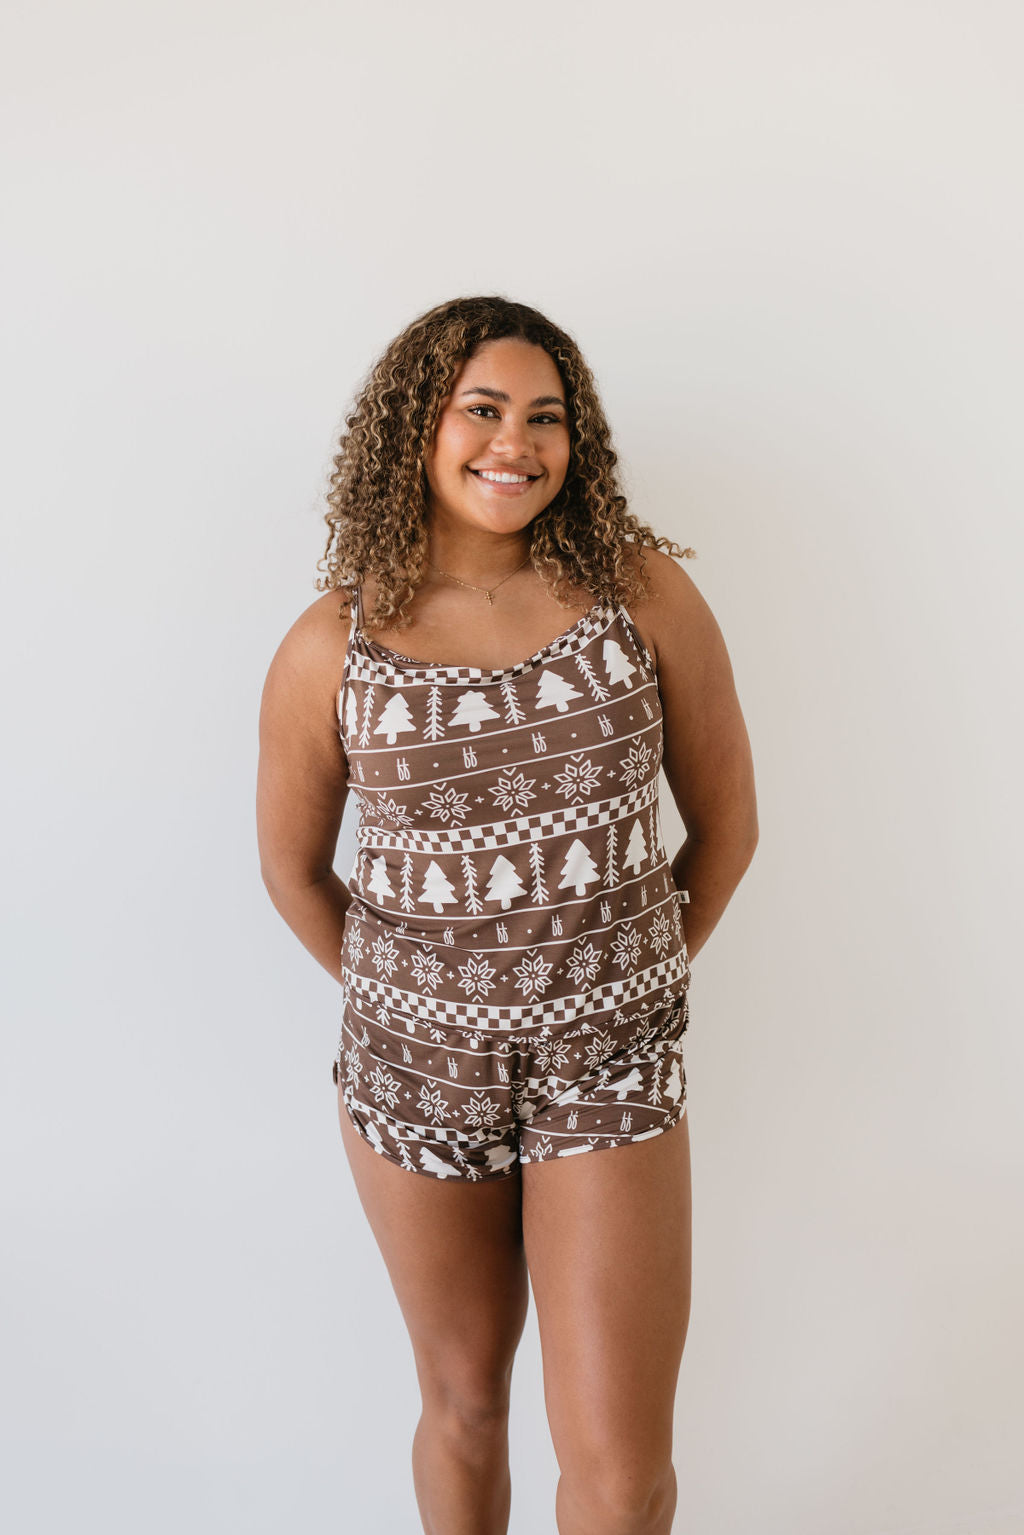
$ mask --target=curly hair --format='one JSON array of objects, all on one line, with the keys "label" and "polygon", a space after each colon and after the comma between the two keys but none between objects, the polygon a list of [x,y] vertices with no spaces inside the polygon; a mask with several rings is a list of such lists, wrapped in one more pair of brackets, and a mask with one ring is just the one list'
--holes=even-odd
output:
[{"label": "curly hair", "polygon": [[513,337],[541,347],[554,360],[566,392],[570,449],[568,469],[561,490],[531,523],[531,564],[560,604],[573,587],[583,587],[598,601],[628,603],[647,589],[643,548],[661,548],[675,557],[695,557],[695,552],[657,535],[630,512],[616,472],[617,457],[593,377],[574,339],[535,309],[497,295],[457,298],[434,307],[411,322],[386,348],[369,372],[346,420],[327,494],[328,544],[316,567],[326,573],[317,590],[348,589],[372,575],[376,584],[374,612],[365,618],[366,629],[405,628],[412,620],[406,611],[427,569],[429,489],[423,458],[458,370],[484,342]]}]

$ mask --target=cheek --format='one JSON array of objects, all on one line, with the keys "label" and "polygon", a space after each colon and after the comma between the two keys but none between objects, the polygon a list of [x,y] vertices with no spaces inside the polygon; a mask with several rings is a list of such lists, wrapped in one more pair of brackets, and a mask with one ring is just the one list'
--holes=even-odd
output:
[{"label": "cheek", "polygon": [[479,441],[479,433],[461,422],[454,422],[442,426],[437,435],[435,451],[439,464],[443,464],[446,469],[457,470],[478,451]]}]

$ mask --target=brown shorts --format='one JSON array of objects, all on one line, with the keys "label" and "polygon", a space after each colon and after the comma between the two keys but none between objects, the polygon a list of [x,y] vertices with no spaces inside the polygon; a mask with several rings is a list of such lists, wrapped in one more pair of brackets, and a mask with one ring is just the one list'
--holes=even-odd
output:
[{"label": "brown shorts", "polygon": [[682,1046],[689,1019],[689,990],[665,1004],[567,1028],[544,1028],[532,1033],[497,1034],[346,1016],[332,1070],[349,1116],[363,1139],[385,1158],[410,1171],[440,1178],[478,1179],[515,1173],[518,1165],[646,1140],[674,1126],[686,1112],[686,1080]]}]

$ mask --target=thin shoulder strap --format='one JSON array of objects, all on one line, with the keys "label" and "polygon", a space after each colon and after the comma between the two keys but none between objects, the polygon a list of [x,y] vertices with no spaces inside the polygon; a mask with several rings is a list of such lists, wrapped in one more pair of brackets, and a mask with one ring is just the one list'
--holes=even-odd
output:
[{"label": "thin shoulder strap", "polygon": [[356,621],[359,629],[363,628],[362,588],[360,584],[355,590]]}]

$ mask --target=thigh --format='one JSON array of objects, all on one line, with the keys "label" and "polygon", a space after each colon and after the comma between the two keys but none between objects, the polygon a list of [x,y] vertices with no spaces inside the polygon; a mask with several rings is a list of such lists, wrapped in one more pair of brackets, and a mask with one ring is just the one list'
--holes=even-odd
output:
[{"label": "thigh", "polygon": [[421,1389],[485,1407],[488,1396],[505,1383],[525,1321],[528,1299],[528,1282],[522,1237],[520,1173],[473,1181],[432,1177],[410,1170],[377,1153],[356,1131],[339,1091],[338,1104],[342,1136],[360,1201],[379,1247],[412,1342]]},{"label": "thigh", "polygon": [[556,1457],[563,1472],[598,1477],[606,1473],[610,1454],[621,1473],[642,1475],[670,1461],[675,1394],[690,1310],[691,1264],[691,1185],[688,1117],[684,1114],[672,1127],[643,1140],[528,1164],[522,1168],[524,1241],[542,1345],[545,1397]]}]

